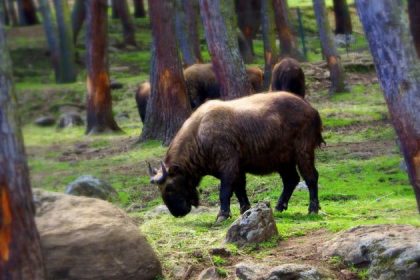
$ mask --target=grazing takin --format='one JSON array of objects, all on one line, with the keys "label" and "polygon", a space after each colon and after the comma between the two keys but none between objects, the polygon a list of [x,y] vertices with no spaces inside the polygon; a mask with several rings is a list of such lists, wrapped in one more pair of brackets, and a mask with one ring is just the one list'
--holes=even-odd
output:
[{"label": "grazing takin", "polygon": [[277,211],[287,210],[289,200],[300,179],[296,167],[308,186],[310,195],[309,206],[309,213],[317,213],[320,208],[318,200],[318,173],[315,167],[315,149],[324,142],[321,133],[322,125],[319,113],[305,100],[295,95],[285,92],[262,93],[229,101],[212,100],[199,107],[185,122],[170,144],[164,160],[158,169],[153,169],[149,166],[151,181],[159,186],[163,200],[173,215],[179,217],[188,214],[192,206],[198,206],[199,200],[197,188],[203,175],[211,175],[221,180],[220,194],[220,210],[217,221],[227,219],[230,215],[230,199],[233,193],[238,197],[241,214],[251,207],[245,190],[246,180],[246,173],[258,174],[262,175],[278,172],[282,179],[284,188],[276,206]]},{"label": "grazing takin", "polygon": [[[198,107],[206,101],[210,99],[216,99],[220,98],[220,86],[213,69],[212,64],[195,64],[188,67],[184,70],[184,76],[187,88],[187,92],[190,100],[192,109],[194,109]],[[145,112],[147,105],[147,101],[150,94],[150,82],[145,82],[141,84],[136,92],[135,97],[142,122],[144,122],[145,116]],[[247,67],[246,69],[249,81],[250,81],[255,92],[259,92],[262,88],[263,76],[262,70],[257,67]]]},{"label": "grazing takin", "polygon": [[285,91],[293,93],[303,98],[305,97],[305,77],[304,73],[299,64],[299,62],[292,58],[283,58],[280,62],[275,65],[273,69],[270,87],[270,91]]}]

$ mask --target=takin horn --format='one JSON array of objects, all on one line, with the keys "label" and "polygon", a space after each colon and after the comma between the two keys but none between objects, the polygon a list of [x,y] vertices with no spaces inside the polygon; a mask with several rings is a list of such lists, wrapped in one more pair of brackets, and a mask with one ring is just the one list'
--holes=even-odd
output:
[{"label": "takin horn", "polygon": [[149,176],[152,177],[156,175],[156,170],[155,170],[151,167],[150,162],[147,162],[148,166],[148,168]]}]

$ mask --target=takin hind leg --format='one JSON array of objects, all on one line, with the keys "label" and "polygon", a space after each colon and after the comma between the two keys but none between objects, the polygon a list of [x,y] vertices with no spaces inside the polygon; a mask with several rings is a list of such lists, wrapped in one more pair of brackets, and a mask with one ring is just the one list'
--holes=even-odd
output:
[{"label": "takin hind leg", "polygon": [[288,206],[288,203],[294,190],[300,179],[299,175],[297,172],[295,163],[291,163],[282,166],[279,171],[281,177],[283,182],[283,190],[281,195],[275,208],[276,210],[281,211],[287,210]]},{"label": "takin hind leg", "polygon": [[250,203],[247,196],[246,189],[246,177],[244,172],[243,174],[239,175],[235,183],[234,188],[234,192],[237,198],[240,205],[240,213],[242,214],[247,210],[250,208]]},{"label": "takin hind leg", "polygon": [[299,155],[298,161],[298,165],[299,171],[309,189],[309,195],[310,197],[308,210],[309,214],[313,213],[317,214],[320,208],[318,197],[318,176],[319,178],[318,172],[315,167],[315,162],[314,151],[310,151],[312,152],[303,153]]},{"label": "takin hind leg", "polygon": [[225,220],[231,217],[230,206],[230,200],[234,191],[238,199],[241,207],[241,213],[249,208],[249,202],[246,193],[245,188],[246,180],[245,174],[240,172],[228,172],[221,177],[221,183],[219,197],[220,195],[220,210],[218,214],[216,222],[220,222]]}]

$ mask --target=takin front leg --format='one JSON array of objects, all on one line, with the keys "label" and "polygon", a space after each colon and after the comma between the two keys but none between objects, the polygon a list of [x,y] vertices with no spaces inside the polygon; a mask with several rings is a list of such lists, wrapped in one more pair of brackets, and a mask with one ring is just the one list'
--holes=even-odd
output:
[{"label": "takin front leg", "polygon": [[292,163],[285,165],[280,168],[279,172],[283,182],[283,190],[275,209],[279,211],[283,211],[288,209],[288,203],[294,190],[296,186],[299,182],[300,178],[297,172],[295,163]]},{"label": "takin front leg", "polygon": [[238,198],[241,208],[241,212],[243,208],[249,207],[249,202],[245,190],[245,174],[237,172],[226,172],[221,178],[221,183],[219,197],[220,195],[220,210],[217,216],[216,222],[220,222],[225,220],[231,217],[230,206],[230,200],[234,191]]},{"label": "takin front leg", "polygon": [[237,180],[234,184],[234,191],[240,205],[240,213],[242,214],[247,210],[250,208],[250,203],[247,196],[246,189],[246,177],[245,173],[242,173],[242,174],[238,176]]},{"label": "takin front leg", "polygon": [[310,152],[302,153],[298,160],[298,165],[299,171],[305,181],[306,185],[308,186],[310,199],[309,204],[308,210],[309,214],[313,213],[317,214],[320,208],[318,197],[318,179],[319,175],[315,167],[315,162],[314,151]]}]

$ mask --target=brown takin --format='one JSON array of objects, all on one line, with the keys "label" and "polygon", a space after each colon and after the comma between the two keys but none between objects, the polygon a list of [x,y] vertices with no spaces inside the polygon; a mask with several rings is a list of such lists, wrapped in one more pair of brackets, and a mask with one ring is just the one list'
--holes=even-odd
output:
[{"label": "brown takin", "polygon": [[230,198],[234,192],[238,199],[241,213],[251,207],[245,190],[246,180],[246,173],[258,174],[262,175],[278,172],[282,179],[284,187],[276,207],[280,212],[287,209],[289,200],[300,179],[297,168],[308,186],[310,195],[309,206],[309,213],[317,213],[320,208],[318,200],[318,173],[315,167],[315,149],[324,142],[321,133],[322,125],[319,113],[305,100],[295,95],[285,92],[262,93],[229,101],[212,100],[199,107],[185,122],[172,141],[167,151],[164,161],[158,169],[153,169],[149,166],[151,181],[159,186],[163,200],[173,215],[177,217],[183,216],[190,212],[192,206],[198,206],[199,202],[197,188],[203,175],[211,175],[221,180],[220,195],[220,211],[218,215],[218,221],[226,219],[230,216]]},{"label": "brown takin", "polygon": [[[188,67],[184,70],[184,76],[192,109],[194,109],[198,107],[206,101],[210,99],[216,99],[220,98],[220,86],[213,69],[212,64],[195,64]],[[144,122],[145,116],[145,112],[147,105],[147,101],[150,94],[150,82],[145,82],[140,84],[136,92],[135,97],[139,113],[142,121]],[[255,92],[259,92],[262,88],[263,76],[262,70],[257,67],[247,67],[246,70],[249,80]]]},{"label": "brown takin", "polygon": [[284,58],[273,67],[271,82],[270,87],[270,91],[285,91],[293,93],[303,98],[305,97],[305,76],[303,71],[299,64],[299,62],[292,58]]}]

